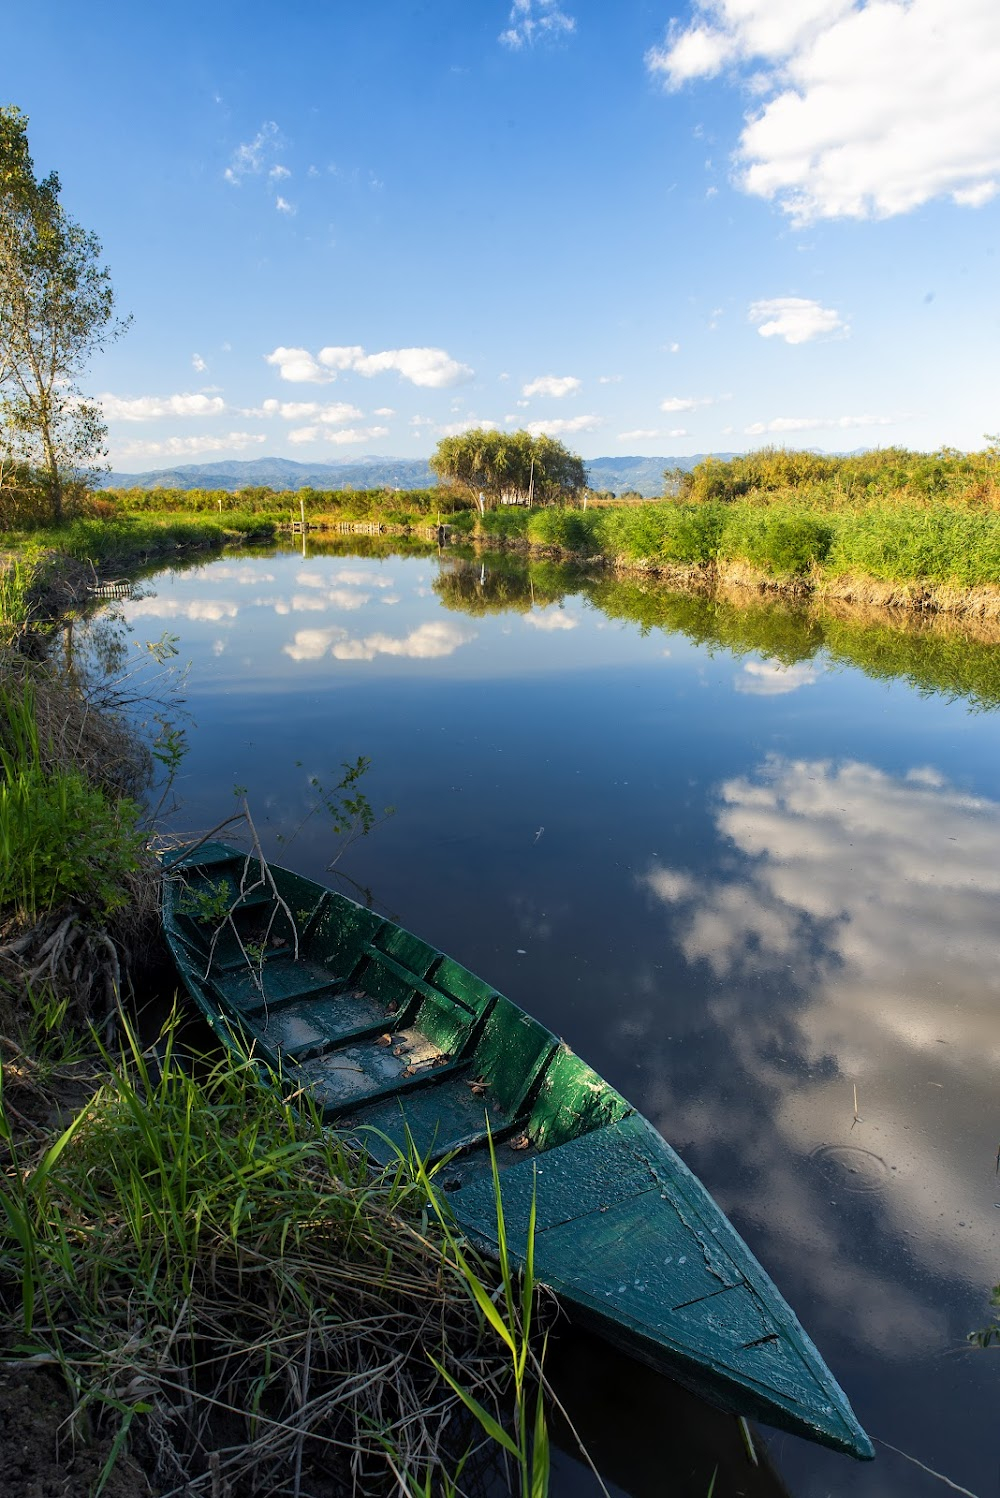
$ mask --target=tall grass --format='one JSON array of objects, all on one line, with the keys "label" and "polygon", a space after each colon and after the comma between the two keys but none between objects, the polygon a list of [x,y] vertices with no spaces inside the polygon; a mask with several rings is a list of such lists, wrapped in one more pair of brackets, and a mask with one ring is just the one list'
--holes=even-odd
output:
[{"label": "tall grass", "polygon": [[[55,1364],[78,1395],[77,1421],[114,1438],[111,1458],[127,1444],[171,1492],[209,1493],[227,1483],[262,1492],[308,1480],[310,1470],[336,1473],[359,1493],[383,1491],[388,1469],[407,1474],[411,1491],[462,1461],[462,1449],[441,1435],[471,1398],[501,1432],[505,1378],[495,1339],[506,1345],[483,1265],[441,1225],[447,1219],[425,1170],[400,1163],[379,1172],[329,1130],[306,1098],[286,1099],[252,1061],[182,1059],[169,1028],[154,1058],[128,1037],[123,1055],[106,1058],[106,1078],[84,1112],[28,1162],[18,1156],[6,1120],[7,1170],[0,1182],[0,1301],[13,1335],[36,1361]],[[542,1446],[536,1438],[535,1493],[541,1497]],[[514,1317],[527,1334],[525,1304],[522,1291]]]},{"label": "tall grass", "polygon": [[11,556],[5,560],[0,558],[0,645],[10,644],[26,631],[32,619],[32,593],[38,579],[39,563],[35,556]]},{"label": "tall grass", "polygon": [[144,840],[137,829],[140,807],[127,797],[112,797],[85,777],[81,770],[45,763],[36,723],[34,690],[30,679],[0,690],[0,912],[29,925],[68,901],[103,918],[125,903],[125,878],[137,868]]}]

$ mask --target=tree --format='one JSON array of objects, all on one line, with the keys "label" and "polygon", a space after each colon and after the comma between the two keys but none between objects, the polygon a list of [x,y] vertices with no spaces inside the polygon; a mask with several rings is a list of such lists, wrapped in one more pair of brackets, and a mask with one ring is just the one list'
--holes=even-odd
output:
[{"label": "tree", "polygon": [[476,428],[459,435],[442,439],[429,461],[430,467],[444,482],[466,488],[476,500],[483,495],[482,507],[505,503],[551,503],[567,498],[584,488],[585,476],[583,461],[557,441],[545,435],[533,436],[525,430],[508,433],[482,428]]},{"label": "tree", "polygon": [[68,216],[60,204],[60,181],[54,172],[38,181],[28,147],[26,118],[15,106],[0,106],[0,444],[0,462],[21,479],[28,470],[39,478],[51,520],[61,521],[65,487],[104,456],[106,432],[100,405],[83,397],[77,382],[89,357],[124,329],[124,323],[112,323],[114,296],[108,269],[100,264],[101,248],[98,239]]}]

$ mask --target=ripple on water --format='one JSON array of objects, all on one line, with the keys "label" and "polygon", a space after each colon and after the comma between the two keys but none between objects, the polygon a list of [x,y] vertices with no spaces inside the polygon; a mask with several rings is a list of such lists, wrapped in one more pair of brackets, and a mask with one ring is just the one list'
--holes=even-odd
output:
[{"label": "ripple on water", "polygon": [[873,1152],[860,1147],[828,1144],[817,1147],[811,1154],[811,1159],[831,1186],[860,1193],[870,1193],[884,1190],[889,1183],[890,1169],[882,1158]]}]

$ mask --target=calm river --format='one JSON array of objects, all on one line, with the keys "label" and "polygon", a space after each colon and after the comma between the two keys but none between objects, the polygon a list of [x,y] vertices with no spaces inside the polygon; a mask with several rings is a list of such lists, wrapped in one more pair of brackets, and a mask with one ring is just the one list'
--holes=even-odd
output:
[{"label": "calm river", "polygon": [[[471,553],[396,555],[355,545],[242,555],[153,576],[122,612],[137,641],[176,634],[194,723],[178,784],[177,830],[207,829],[233,809],[233,786],[245,786],[268,853],[320,879],[338,843],[320,814],[306,822],[291,847],[280,847],[315,802],[310,777],[332,788],[342,762],[369,756],[365,788],[373,805],[396,811],[340,865],[392,916],[476,970],[563,1037],[647,1115],[706,1184],[798,1312],[878,1445],[877,1462],[863,1466],[775,1432],[758,1431],[781,1481],[759,1489],[728,1472],[716,1495],[786,1490],[796,1498],[942,1498],[952,1490],[900,1452],[980,1498],[998,1494],[1000,1361],[965,1342],[989,1317],[989,1290],[1000,1277],[1000,1024],[1000,646],[973,635],[709,600]],[[678,1486],[695,1423],[657,1382],[584,1352],[599,1399],[577,1390],[575,1409],[615,1492],[705,1494],[705,1472]],[[555,1493],[597,1492],[575,1459],[558,1458]],[[646,1428],[648,1456],[631,1461],[637,1424]]]}]

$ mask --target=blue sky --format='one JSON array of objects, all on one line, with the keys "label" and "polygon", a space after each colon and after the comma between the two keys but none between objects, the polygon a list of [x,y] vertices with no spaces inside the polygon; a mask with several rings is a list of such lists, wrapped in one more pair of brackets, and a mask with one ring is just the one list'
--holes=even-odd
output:
[{"label": "blue sky", "polygon": [[979,447],[1000,425],[1000,7],[995,0],[604,0],[325,0],[280,7],[251,0],[153,6],[53,1],[7,21],[3,98],[26,112],[37,171],[59,170],[67,209],[100,237],[130,330],[91,365],[84,388],[103,397],[113,466],[121,472],[271,453],[304,461],[339,461],[371,453],[424,458],[442,435],[476,423],[547,430],[584,456],[740,450],[770,442],[835,451],[886,445]]}]

